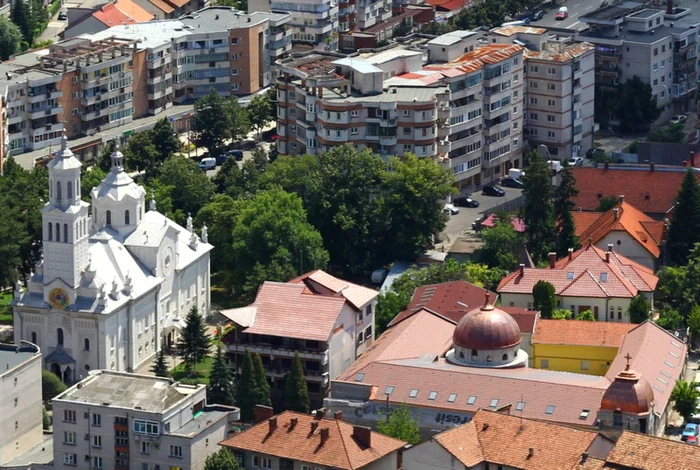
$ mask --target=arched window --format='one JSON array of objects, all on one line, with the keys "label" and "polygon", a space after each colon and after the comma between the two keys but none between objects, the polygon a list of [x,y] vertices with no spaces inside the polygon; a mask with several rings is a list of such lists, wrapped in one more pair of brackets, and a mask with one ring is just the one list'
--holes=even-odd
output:
[{"label": "arched window", "polygon": [[58,223],[56,223],[56,241],[60,242],[60,224]]},{"label": "arched window", "polygon": [[462,351],[459,352],[459,357],[460,359],[464,359],[464,352]]},{"label": "arched window", "polygon": [[81,195],[80,192],[80,183],[79,178],[77,181],[76,179],[75,185],[76,199],[79,199]]},{"label": "arched window", "polygon": [[64,242],[68,242],[68,228],[67,224],[64,224]]},{"label": "arched window", "polygon": [[84,349],[85,351],[89,351],[90,349],[90,340],[87,338],[85,338],[84,341]]},{"label": "arched window", "polygon": [[613,413],[613,424],[616,426],[622,426],[623,422],[622,421],[622,414],[620,410],[615,410]]},{"label": "arched window", "polygon": [[111,225],[111,211],[107,210],[106,215],[106,223],[107,225]]},{"label": "arched window", "polygon": [[31,335],[31,341],[33,344],[37,344],[37,336],[36,332],[32,332]]},{"label": "arched window", "polygon": [[64,333],[62,328],[58,328],[57,331],[57,343],[59,346],[63,346],[64,342]]},{"label": "arched window", "polygon": [[48,225],[48,240],[51,241],[52,241],[53,237],[53,224],[49,222]]},{"label": "arched window", "polygon": [[493,359],[491,355],[489,355],[486,357],[486,361],[489,362],[493,362]]},{"label": "arched window", "polygon": [[57,181],[56,186],[56,196],[59,200],[62,198],[61,183],[60,181]]},{"label": "arched window", "polygon": [[125,217],[124,215],[125,221],[125,225],[129,225],[130,223],[130,215],[129,210],[126,210],[125,213]]},{"label": "arched window", "polygon": [[67,197],[68,199],[72,199],[73,198],[72,183],[71,181],[67,182]]},{"label": "arched window", "polygon": [[472,349],[471,354],[471,356],[473,360],[478,358],[478,353],[476,349]]},{"label": "arched window", "polygon": [[508,356],[507,354],[503,354],[502,359],[503,361],[507,361],[508,360]]}]

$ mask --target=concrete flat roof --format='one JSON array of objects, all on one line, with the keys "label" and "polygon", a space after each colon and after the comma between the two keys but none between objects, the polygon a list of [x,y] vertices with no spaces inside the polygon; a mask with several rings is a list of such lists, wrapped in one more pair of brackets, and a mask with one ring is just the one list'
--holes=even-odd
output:
[{"label": "concrete flat roof", "polygon": [[32,358],[39,353],[39,347],[29,346],[27,342],[23,345],[5,344],[0,344],[0,376],[8,372]]}]

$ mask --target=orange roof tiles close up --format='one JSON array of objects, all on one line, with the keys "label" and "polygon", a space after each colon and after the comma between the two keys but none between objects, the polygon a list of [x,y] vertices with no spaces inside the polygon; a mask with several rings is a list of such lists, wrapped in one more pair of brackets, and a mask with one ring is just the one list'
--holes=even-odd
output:
[{"label": "orange roof tiles close up", "polygon": [[[336,469],[353,470],[366,466],[404,447],[405,442],[365,429],[355,431],[355,427],[339,419],[319,418],[310,415],[286,411],[245,431],[218,443],[223,447],[293,460]],[[364,441],[369,435],[369,445]]]},{"label": "orange roof tiles close up", "polygon": [[108,27],[116,26],[122,24],[131,24],[136,23],[136,21],[120,10],[113,3],[109,3],[96,11],[91,15]]},{"label": "orange roof tiles close up", "polygon": [[532,334],[534,330],[535,325],[539,312],[519,307],[503,306],[498,306],[499,309],[509,314],[517,323],[520,329],[521,333],[527,333]]},{"label": "orange roof tiles close up", "polygon": [[297,284],[303,283],[310,289],[316,293],[324,295],[330,294],[344,297],[354,308],[359,309],[378,296],[378,292],[372,289],[361,286],[335,277],[321,270],[316,270],[298,277],[287,282]]},{"label": "orange roof tiles close up", "polygon": [[602,468],[623,468],[631,470],[695,470],[700,468],[700,447],[667,439],[654,437],[624,430],[606,459],[610,465]]},{"label": "orange roof tiles close up", "polygon": [[533,344],[567,345],[594,346],[617,348],[621,345],[624,335],[637,326],[636,324],[607,322],[595,322],[571,320],[558,320],[538,319],[532,339]]},{"label": "orange roof tiles close up", "polygon": [[154,19],[154,15],[150,13],[135,3],[131,0],[117,0],[114,4],[118,9],[133,19],[137,23],[150,21]]}]

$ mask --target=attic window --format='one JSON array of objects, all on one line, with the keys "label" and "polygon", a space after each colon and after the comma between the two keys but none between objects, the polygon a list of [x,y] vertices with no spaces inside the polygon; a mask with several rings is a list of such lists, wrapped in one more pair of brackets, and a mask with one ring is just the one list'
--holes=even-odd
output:
[{"label": "attic window", "polygon": [[356,373],[355,380],[357,382],[362,382],[364,378],[365,374],[363,373],[358,373],[357,375]]},{"label": "attic window", "polygon": [[418,396],[419,390],[417,389],[412,389],[409,394],[409,397],[412,398],[416,398]]},{"label": "attic window", "polygon": [[519,401],[516,405],[516,411],[522,411],[525,407],[525,402],[521,401]]},{"label": "attic window", "polygon": [[567,279],[571,280],[574,279],[574,272],[567,272]]},{"label": "attic window", "polygon": [[489,407],[494,408],[496,408],[498,404],[499,400],[500,399],[492,399],[489,405]]},{"label": "attic window", "polygon": [[579,417],[579,419],[583,420],[587,419],[590,413],[590,410],[586,409],[583,409]]},{"label": "attic window", "polygon": [[679,358],[679,355],[672,351],[669,351],[669,355],[670,354],[675,358]]},{"label": "attic window", "polygon": [[600,275],[600,281],[603,282],[607,282],[608,277],[608,273],[606,272],[602,272]]},{"label": "attic window", "polygon": [[547,415],[551,415],[553,414],[555,410],[555,406],[553,405],[548,405],[545,412]]},{"label": "attic window", "polygon": [[447,401],[450,403],[454,403],[456,401],[457,395],[458,394],[453,393],[451,394],[450,394]]},{"label": "attic window", "polygon": [[436,391],[431,391],[428,397],[429,400],[435,400],[437,398],[438,394],[438,392]]},{"label": "attic window", "polygon": [[395,388],[394,386],[387,386],[384,393],[388,396],[392,394]]},{"label": "attic window", "polygon": [[467,404],[469,405],[473,405],[476,401],[477,397],[475,396],[470,396],[468,399]]}]

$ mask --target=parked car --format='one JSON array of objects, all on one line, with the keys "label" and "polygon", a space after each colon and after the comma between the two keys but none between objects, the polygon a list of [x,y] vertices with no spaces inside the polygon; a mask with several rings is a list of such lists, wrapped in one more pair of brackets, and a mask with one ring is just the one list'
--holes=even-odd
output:
[{"label": "parked car", "polygon": [[555,20],[563,20],[567,18],[568,18],[568,8],[566,7],[560,7],[555,17]]},{"label": "parked car", "polygon": [[204,171],[211,170],[216,168],[216,158],[210,158],[212,157],[208,158],[204,158],[200,161],[199,168]]},{"label": "parked car", "polygon": [[699,432],[699,428],[698,424],[692,423],[687,423],[682,433],[681,441],[687,441],[688,438],[691,437],[697,438]]},{"label": "parked car", "polygon": [[700,408],[696,408],[690,418],[689,421],[691,423],[699,424],[700,422]]},{"label": "parked car", "polygon": [[682,115],[677,115],[673,116],[669,124],[684,123],[687,121],[687,117],[688,116],[680,114]]},{"label": "parked car", "polygon": [[595,147],[591,147],[591,148],[587,150],[585,154],[586,158],[593,158],[595,154],[597,149]]},{"label": "parked car", "polygon": [[481,223],[485,220],[487,216],[483,215],[480,216],[472,222],[472,229],[476,231],[479,231],[481,227]]},{"label": "parked car", "polygon": [[535,22],[541,20],[544,16],[544,11],[542,10],[538,10],[530,18],[532,22]]},{"label": "parked car", "polygon": [[690,436],[686,441],[687,444],[694,445],[698,445],[698,438],[696,437]]},{"label": "parked car", "polygon": [[68,11],[64,10],[60,12],[57,19],[61,21],[63,21],[67,20],[67,12]]},{"label": "parked car", "polygon": [[487,186],[484,186],[482,190],[482,195],[493,196],[500,197],[505,196],[505,191],[500,187],[496,185],[491,185]]},{"label": "parked car", "polygon": [[462,196],[455,198],[452,202],[453,205],[459,207],[465,207],[474,208],[479,207],[479,202],[469,197],[465,196]]},{"label": "parked car", "polygon": [[450,203],[446,203],[443,210],[446,214],[454,215],[459,213],[459,209],[454,205]]},{"label": "parked car", "polygon": [[583,164],[583,158],[579,157],[573,157],[568,160],[569,167],[570,166],[576,167],[584,165]]},{"label": "parked car", "polygon": [[508,178],[503,178],[500,183],[502,186],[511,188],[515,188],[519,189],[523,188],[523,184],[522,181],[516,178],[506,177]]}]

